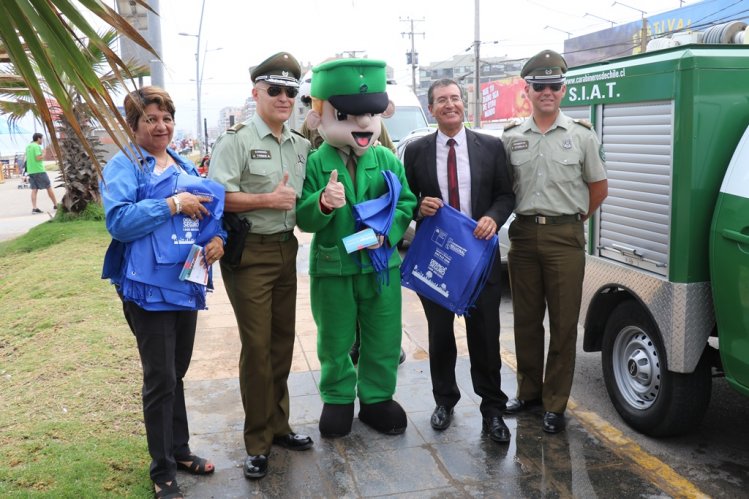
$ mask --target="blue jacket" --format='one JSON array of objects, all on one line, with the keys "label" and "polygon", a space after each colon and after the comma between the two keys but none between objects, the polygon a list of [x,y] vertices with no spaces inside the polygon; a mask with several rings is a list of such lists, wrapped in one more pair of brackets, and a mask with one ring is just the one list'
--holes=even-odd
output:
[{"label": "blue jacket", "polygon": [[[194,165],[171,150],[167,151],[190,176],[169,172],[156,176],[152,175],[156,159],[141,149],[142,159],[130,151],[117,153],[105,167],[101,189],[106,217],[106,226],[113,238],[105,257],[102,277],[111,279],[125,299],[133,301],[146,310],[193,310],[205,308],[205,286],[178,279],[181,268],[193,243],[203,245],[217,235],[225,239],[225,233],[220,226],[223,212],[224,190],[219,184],[200,178]],[[198,222],[182,215],[172,216],[167,201],[168,196],[184,191],[209,195],[214,199],[205,205],[211,214]]]}]

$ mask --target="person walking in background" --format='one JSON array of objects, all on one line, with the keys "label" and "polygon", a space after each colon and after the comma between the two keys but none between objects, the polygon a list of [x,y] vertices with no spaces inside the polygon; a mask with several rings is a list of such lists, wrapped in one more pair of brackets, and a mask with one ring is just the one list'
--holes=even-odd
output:
[{"label": "person walking in background", "polygon": [[310,147],[309,141],[287,126],[298,90],[301,68],[296,59],[285,51],[270,57],[251,70],[252,96],[256,103],[256,114],[246,122],[234,126],[216,141],[208,176],[225,186],[226,194],[226,211],[236,213],[252,225],[240,261],[236,266],[221,261],[221,270],[227,292],[237,320],[241,342],[239,381],[245,415],[244,440],[247,456],[243,467],[245,478],[257,479],[267,475],[269,454],[273,443],[291,450],[307,450],[314,444],[310,437],[293,432],[289,424],[289,394],[287,382],[291,366],[295,334],[295,318],[297,286],[296,261],[298,242],[293,232],[296,222],[296,199],[302,192],[307,157]]},{"label": "person walking in background", "polygon": [[[190,362],[196,330],[197,310],[205,307],[206,286],[177,279],[180,273],[173,270],[182,266],[193,242],[207,241],[204,247],[205,264],[209,267],[223,255],[224,234],[219,220],[208,214],[213,197],[195,195],[187,191],[172,195],[176,186],[199,185],[201,193],[205,191],[207,181],[200,179],[194,165],[167,147],[173,135],[175,107],[168,93],[158,87],[148,86],[127,95],[124,100],[125,118],[135,137],[133,148],[118,153],[105,165],[101,187],[107,228],[113,239],[106,253],[102,278],[110,278],[123,302],[124,315],[136,339],[143,370],[142,400],[148,448],[151,457],[150,476],[154,484],[156,497],[175,499],[183,497],[176,479],[177,468],[199,475],[213,473],[215,465],[191,452],[183,383]],[[175,245],[172,236],[189,240],[191,245]],[[150,195],[165,186],[169,189],[167,195]],[[164,265],[155,265],[157,247]],[[220,185],[213,191],[221,194]],[[214,213],[222,207],[213,206]]]},{"label": "person walking in background", "polygon": [[[498,138],[476,133],[463,127],[464,107],[461,88],[454,80],[443,79],[434,82],[428,90],[428,106],[438,125],[438,131],[415,141],[406,148],[404,159],[409,186],[419,199],[416,219],[434,215],[446,200],[455,208],[479,222],[473,236],[483,239],[490,239],[511,214],[515,201],[502,143]],[[480,407],[483,418],[483,429],[494,441],[504,443],[510,441],[510,433],[502,418],[507,398],[501,389],[499,335],[499,308],[501,295],[500,264],[496,259],[487,283],[477,299],[475,308],[465,317],[473,387],[482,400]],[[454,407],[461,395],[455,377],[457,351],[453,327],[454,313],[427,299],[420,297],[428,323],[430,371],[436,407],[430,421],[434,430],[443,431],[451,425]]]},{"label": "person walking in background", "polygon": [[37,197],[39,189],[46,189],[48,195],[53,204],[53,209],[57,210],[57,201],[48,175],[45,169],[43,159],[43,150],[42,146],[43,136],[41,133],[34,133],[32,137],[32,142],[27,145],[25,153],[25,170],[29,180],[29,184],[31,191],[32,213],[37,215],[44,212],[37,207]]},{"label": "person walking in background", "polygon": [[[513,308],[518,380],[517,397],[508,403],[505,413],[515,414],[533,406],[544,405],[542,429],[549,433],[557,433],[565,428],[564,414],[571,389],[575,365],[577,328],[585,266],[585,242],[583,224],[598,208],[607,195],[607,184],[603,149],[589,123],[571,119],[559,110],[565,92],[564,75],[568,67],[563,57],[554,51],[544,50],[527,61],[520,73],[527,83],[525,90],[532,105],[532,118],[505,130],[503,139],[514,178],[514,189],[517,200],[515,209],[516,217],[508,230],[511,243],[508,259]],[[549,311],[550,343],[544,370],[544,318],[547,306]]]}]

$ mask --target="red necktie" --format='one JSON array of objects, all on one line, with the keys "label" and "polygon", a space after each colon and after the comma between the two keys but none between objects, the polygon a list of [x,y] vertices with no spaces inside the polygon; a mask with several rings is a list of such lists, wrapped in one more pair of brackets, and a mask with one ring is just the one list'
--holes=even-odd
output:
[{"label": "red necktie", "polygon": [[449,150],[447,160],[448,193],[449,205],[455,209],[460,210],[459,190],[458,185],[457,164],[455,148],[456,141],[451,138],[446,142],[450,149]]}]

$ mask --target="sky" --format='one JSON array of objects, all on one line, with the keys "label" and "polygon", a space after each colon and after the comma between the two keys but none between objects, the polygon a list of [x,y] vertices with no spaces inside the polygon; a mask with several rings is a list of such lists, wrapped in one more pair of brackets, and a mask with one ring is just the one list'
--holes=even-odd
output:
[{"label": "sky", "polygon": [[[395,79],[402,84],[411,84],[411,70],[405,59],[411,45],[409,19],[413,20],[414,44],[421,64],[426,65],[472,51],[475,38],[475,0],[444,2],[437,0],[382,0],[366,2],[361,0],[284,0],[280,1],[206,0],[201,37],[201,60],[205,55],[202,98],[202,115],[207,118],[209,127],[216,125],[221,107],[242,105],[251,92],[248,68],[279,51],[289,51],[301,62],[315,64],[338,53],[356,50],[356,55],[385,60],[395,71]],[[627,0],[624,5],[607,0],[517,0],[513,1],[479,0],[479,36],[481,57],[504,56],[524,59],[547,47],[562,52],[565,38],[584,34],[640,19],[642,10],[649,16],[698,2],[673,0]],[[196,37],[179,36],[179,32],[198,33],[202,0],[160,0],[163,58],[165,65],[165,87],[175,101],[177,128],[192,132],[195,128],[197,104],[195,78]]]},{"label": "sky", "polygon": [[[289,51],[303,64],[316,64],[338,53],[355,51],[356,55],[383,60],[394,69],[396,81],[404,85],[411,85],[411,68],[405,61],[412,42],[407,32],[415,31],[413,42],[421,64],[425,65],[471,52],[476,39],[475,20],[475,0],[378,0],[371,2],[359,0],[230,0],[205,0],[200,52],[204,70],[201,108],[210,128],[216,126],[220,110],[225,107],[241,107],[252,92],[248,69],[276,52]],[[642,12],[649,16],[697,3],[701,0],[627,0],[622,3],[608,0],[479,0],[480,57],[506,56],[515,59],[526,58],[547,47],[562,52],[564,40],[569,36],[577,36],[639,20]],[[193,137],[196,124],[195,56],[197,37],[179,36],[179,32],[198,33],[202,0],[159,0],[166,89],[175,101],[177,129]],[[29,120],[22,125],[32,132],[39,126]],[[1,143],[0,154],[5,154],[11,145]],[[28,142],[26,134],[16,140],[20,145]],[[0,139],[8,137],[0,131]]]}]

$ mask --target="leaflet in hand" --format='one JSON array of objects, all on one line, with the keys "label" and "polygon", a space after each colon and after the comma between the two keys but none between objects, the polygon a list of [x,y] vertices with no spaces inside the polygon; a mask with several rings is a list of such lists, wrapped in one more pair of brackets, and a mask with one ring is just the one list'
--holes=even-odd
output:
[{"label": "leaflet in hand", "polygon": [[374,231],[370,228],[365,229],[343,238],[342,240],[346,249],[347,253],[351,253],[373,245],[378,243],[378,238]]},{"label": "leaflet in hand", "polygon": [[203,247],[198,245],[193,244],[193,245],[180,273],[179,279],[183,281],[185,280],[203,285],[207,285],[208,281],[208,268],[205,261]]}]

